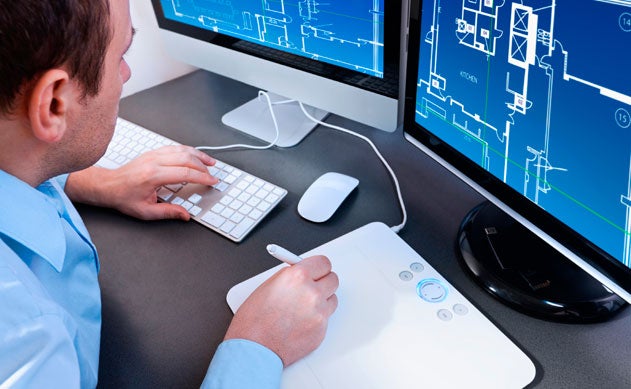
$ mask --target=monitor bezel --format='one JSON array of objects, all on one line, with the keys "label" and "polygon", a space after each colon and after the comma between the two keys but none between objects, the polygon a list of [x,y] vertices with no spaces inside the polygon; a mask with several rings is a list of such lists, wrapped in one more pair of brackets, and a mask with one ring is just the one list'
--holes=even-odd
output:
[{"label": "monitor bezel", "polygon": [[[610,280],[626,292],[628,296],[621,296],[628,301],[631,294],[631,270],[611,255],[578,233],[554,216],[528,199],[480,166],[441,140],[431,132],[416,122],[415,116],[419,54],[421,32],[420,28],[422,7],[422,0],[411,0],[407,62],[408,74],[405,81],[405,95],[403,127],[407,138],[418,143],[433,158],[442,164],[492,202],[506,211],[527,227],[560,251],[570,250],[564,253],[571,260],[605,284]],[[604,278],[592,273],[592,269],[601,274]]]}]

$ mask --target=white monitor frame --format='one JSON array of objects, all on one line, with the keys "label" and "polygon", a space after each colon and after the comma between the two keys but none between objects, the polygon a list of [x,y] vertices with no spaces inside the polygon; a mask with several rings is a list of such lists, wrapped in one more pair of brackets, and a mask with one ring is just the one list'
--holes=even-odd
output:
[{"label": "white monitor frame", "polygon": [[400,18],[401,22],[399,57],[399,90],[397,98],[389,97],[384,95],[268,60],[168,30],[160,27],[160,36],[167,52],[176,59],[194,66],[247,84],[272,93],[296,100],[308,105],[364,124],[388,132],[393,132],[402,126],[405,77],[407,35],[408,3],[403,1]]}]

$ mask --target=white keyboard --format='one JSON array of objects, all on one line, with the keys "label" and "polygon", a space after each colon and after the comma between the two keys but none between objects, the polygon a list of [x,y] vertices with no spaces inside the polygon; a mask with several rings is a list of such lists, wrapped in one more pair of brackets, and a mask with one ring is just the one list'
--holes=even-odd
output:
[{"label": "white keyboard", "polygon": [[[168,185],[158,189],[159,200],[183,206],[195,221],[236,242],[240,242],[282,199],[288,193],[285,189],[247,173],[233,166],[217,160],[216,164],[208,168],[210,174],[218,178],[219,182],[212,187],[192,183]],[[114,135],[105,154],[95,165],[111,169],[118,168],[144,152],[168,145],[177,145],[178,143],[154,132],[118,117]]]}]

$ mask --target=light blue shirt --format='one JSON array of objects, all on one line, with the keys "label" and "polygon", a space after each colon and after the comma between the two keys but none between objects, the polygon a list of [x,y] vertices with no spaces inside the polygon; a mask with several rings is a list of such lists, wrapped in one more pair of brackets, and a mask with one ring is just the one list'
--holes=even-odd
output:
[{"label": "light blue shirt", "polygon": [[[98,277],[99,264],[97,252],[80,217],[62,189],[68,176],[46,181],[36,189],[0,169],[0,265],[0,387],[27,387],[94,388],[97,382],[101,319],[101,304]],[[216,352],[202,386],[206,388],[279,388],[282,362],[276,354],[259,344],[245,340],[231,340],[222,343]]]}]

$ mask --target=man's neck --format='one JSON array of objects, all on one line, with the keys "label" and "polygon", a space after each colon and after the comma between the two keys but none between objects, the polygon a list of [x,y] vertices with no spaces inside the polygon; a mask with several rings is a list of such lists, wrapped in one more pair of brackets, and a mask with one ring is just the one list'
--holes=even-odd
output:
[{"label": "man's neck", "polygon": [[25,132],[14,126],[7,126],[0,118],[0,169],[10,174],[34,187],[37,186],[50,177],[44,162],[45,146],[35,140],[24,135]]}]

